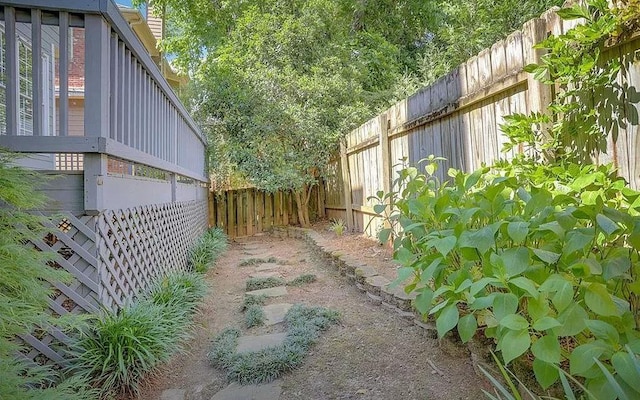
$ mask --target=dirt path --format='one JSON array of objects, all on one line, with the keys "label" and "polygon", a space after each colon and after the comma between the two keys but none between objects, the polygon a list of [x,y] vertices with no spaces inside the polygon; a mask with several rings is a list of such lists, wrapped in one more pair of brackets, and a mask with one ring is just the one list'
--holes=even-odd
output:
[{"label": "dirt path", "polygon": [[[207,274],[211,289],[196,320],[197,326],[188,353],[177,356],[146,384],[141,400],[161,399],[165,389],[183,389],[187,400],[210,400],[215,393],[228,385],[223,371],[212,368],[206,358],[212,339],[227,326],[239,327],[249,334],[256,335],[278,331],[279,327],[243,329],[243,315],[240,311],[246,280],[256,270],[255,266],[239,267],[240,261],[251,257],[262,258],[275,257],[280,263],[278,270],[286,281],[306,273],[317,274],[317,282],[298,287],[289,287],[287,296],[269,302],[301,303],[335,309],[341,313],[341,324],[330,328],[313,348],[300,368],[282,378],[282,393],[279,400],[300,399],[465,399],[482,399],[483,382],[477,378],[467,355],[451,356],[439,350],[437,341],[426,336],[423,330],[395,313],[374,304],[353,286],[333,267],[311,250],[309,245],[297,239],[260,236],[233,243],[216,267]],[[353,242],[349,249],[361,258],[376,252],[374,242],[368,243],[363,237],[337,238],[336,245]],[[388,252],[379,248],[374,259],[382,265],[388,265]],[[444,374],[444,378],[433,371],[427,360],[432,361]],[[365,245],[354,245],[361,240]]]}]

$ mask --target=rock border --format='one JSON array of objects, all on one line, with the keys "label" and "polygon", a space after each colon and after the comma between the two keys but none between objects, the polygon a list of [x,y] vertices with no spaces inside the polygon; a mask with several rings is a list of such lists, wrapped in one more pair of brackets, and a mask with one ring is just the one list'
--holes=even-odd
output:
[{"label": "rock border", "polygon": [[[434,321],[424,321],[421,314],[415,309],[413,302],[416,296],[415,294],[407,294],[401,287],[389,288],[390,280],[378,274],[376,269],[361,262],[332,246],[323,238],[321,234],[312,229],[285,226],[283,227],[272,227],[268,234],[275,237],[288,237],[302,240],[312,246],[315,251],[337,269],[348,281],[364,294],[375,304],[394,312],[423,330],[426,336],[432,339],[438,339],[437,330]],[[477,335],[465,344],[461,343],[457,334],[450,332],[439,340],[439,347],[446,353],[459,356],[463,354],[469,357],[469,361],[473,366],[476,375],[482,378],[487,378],[478,367],[482,367],[486,370],[492,370],[492,356],[484,338]]]}]

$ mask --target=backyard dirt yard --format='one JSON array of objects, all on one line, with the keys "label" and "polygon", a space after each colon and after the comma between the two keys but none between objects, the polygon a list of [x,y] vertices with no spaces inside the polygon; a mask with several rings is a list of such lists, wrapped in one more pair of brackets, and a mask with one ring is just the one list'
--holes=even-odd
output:
[{"label": "backyard dirt yard", "polygon": [[[176,356],[145,384],[140,398],[145,400],[168,399],[208,400],[222,398],[219,392],[229,385],[224,371],[212,367],[207,359],[212,340],[227,327],[240,328],[243,335],[259,335],[283,331],[282,324],[246,329],[241,308],[247,279],[255,273],[259,264],[240,266],[243,260],[276,258],[271,271],[288,281],[302,274],[315,274],[318,281],[300,286],[288,286],[286,295],[268,300],[267,304],[286,303],[325,307],[337,310],[341,314],[340,322],[321,334],[320,340],[312,347],[302,366],[279,379],[280,400],[305,399],[354,399],[427,400],[482,399],[481,389],[489,389],[484,381],[476,376],[468,355],[462,351],[446,351],[421,328],[394,312],[376,304],[354,286],[316,249],[302,240],[264,235],[234,240],[227,251],[207,274],[210,290],[196,318],[196,327],[186,352]],[[348,234],[338,237],[322,224],[314,228],[326,238],[331,239],[331,244],[367,264],[378,268],[379,274],[391,278],[395,273],[390,250],[380,246],[374,241],[355,234]]]}]

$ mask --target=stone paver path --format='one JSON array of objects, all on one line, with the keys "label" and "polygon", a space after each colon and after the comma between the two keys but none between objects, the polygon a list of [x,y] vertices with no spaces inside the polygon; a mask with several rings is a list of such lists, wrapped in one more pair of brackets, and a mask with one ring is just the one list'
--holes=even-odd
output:
[{"label": "stone paver path", "polygon": [[261,272],[256,272],[249,275],[250,278],[273,278],[271,277],[278,278],[282,278],[282,275],[277,271],[265,271]]},{"label": "stone paver path", "polygon": [[279,269],[280,266],[278,264],[272,263],[265,263],[256,267],[256,272],[271,271]]}]

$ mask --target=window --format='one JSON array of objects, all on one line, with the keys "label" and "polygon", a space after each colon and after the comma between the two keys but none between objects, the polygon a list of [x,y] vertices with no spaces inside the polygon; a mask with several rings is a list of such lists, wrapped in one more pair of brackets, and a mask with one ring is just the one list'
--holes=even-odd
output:
[{"label": "window", "polygon": [[[34,104],[33,99],[32,72],[32,51],[30,45],[22,39],[19,39],[18,46],[19,86],[19,104],[18,135],[33,135],[33,108]],[[3,106],[0,109],[0,134],[7,134],[6,129],[6,95],[6,87],[7,83],[6,72],[6,41],[4,31],[0,30],[0,102]]]}]

